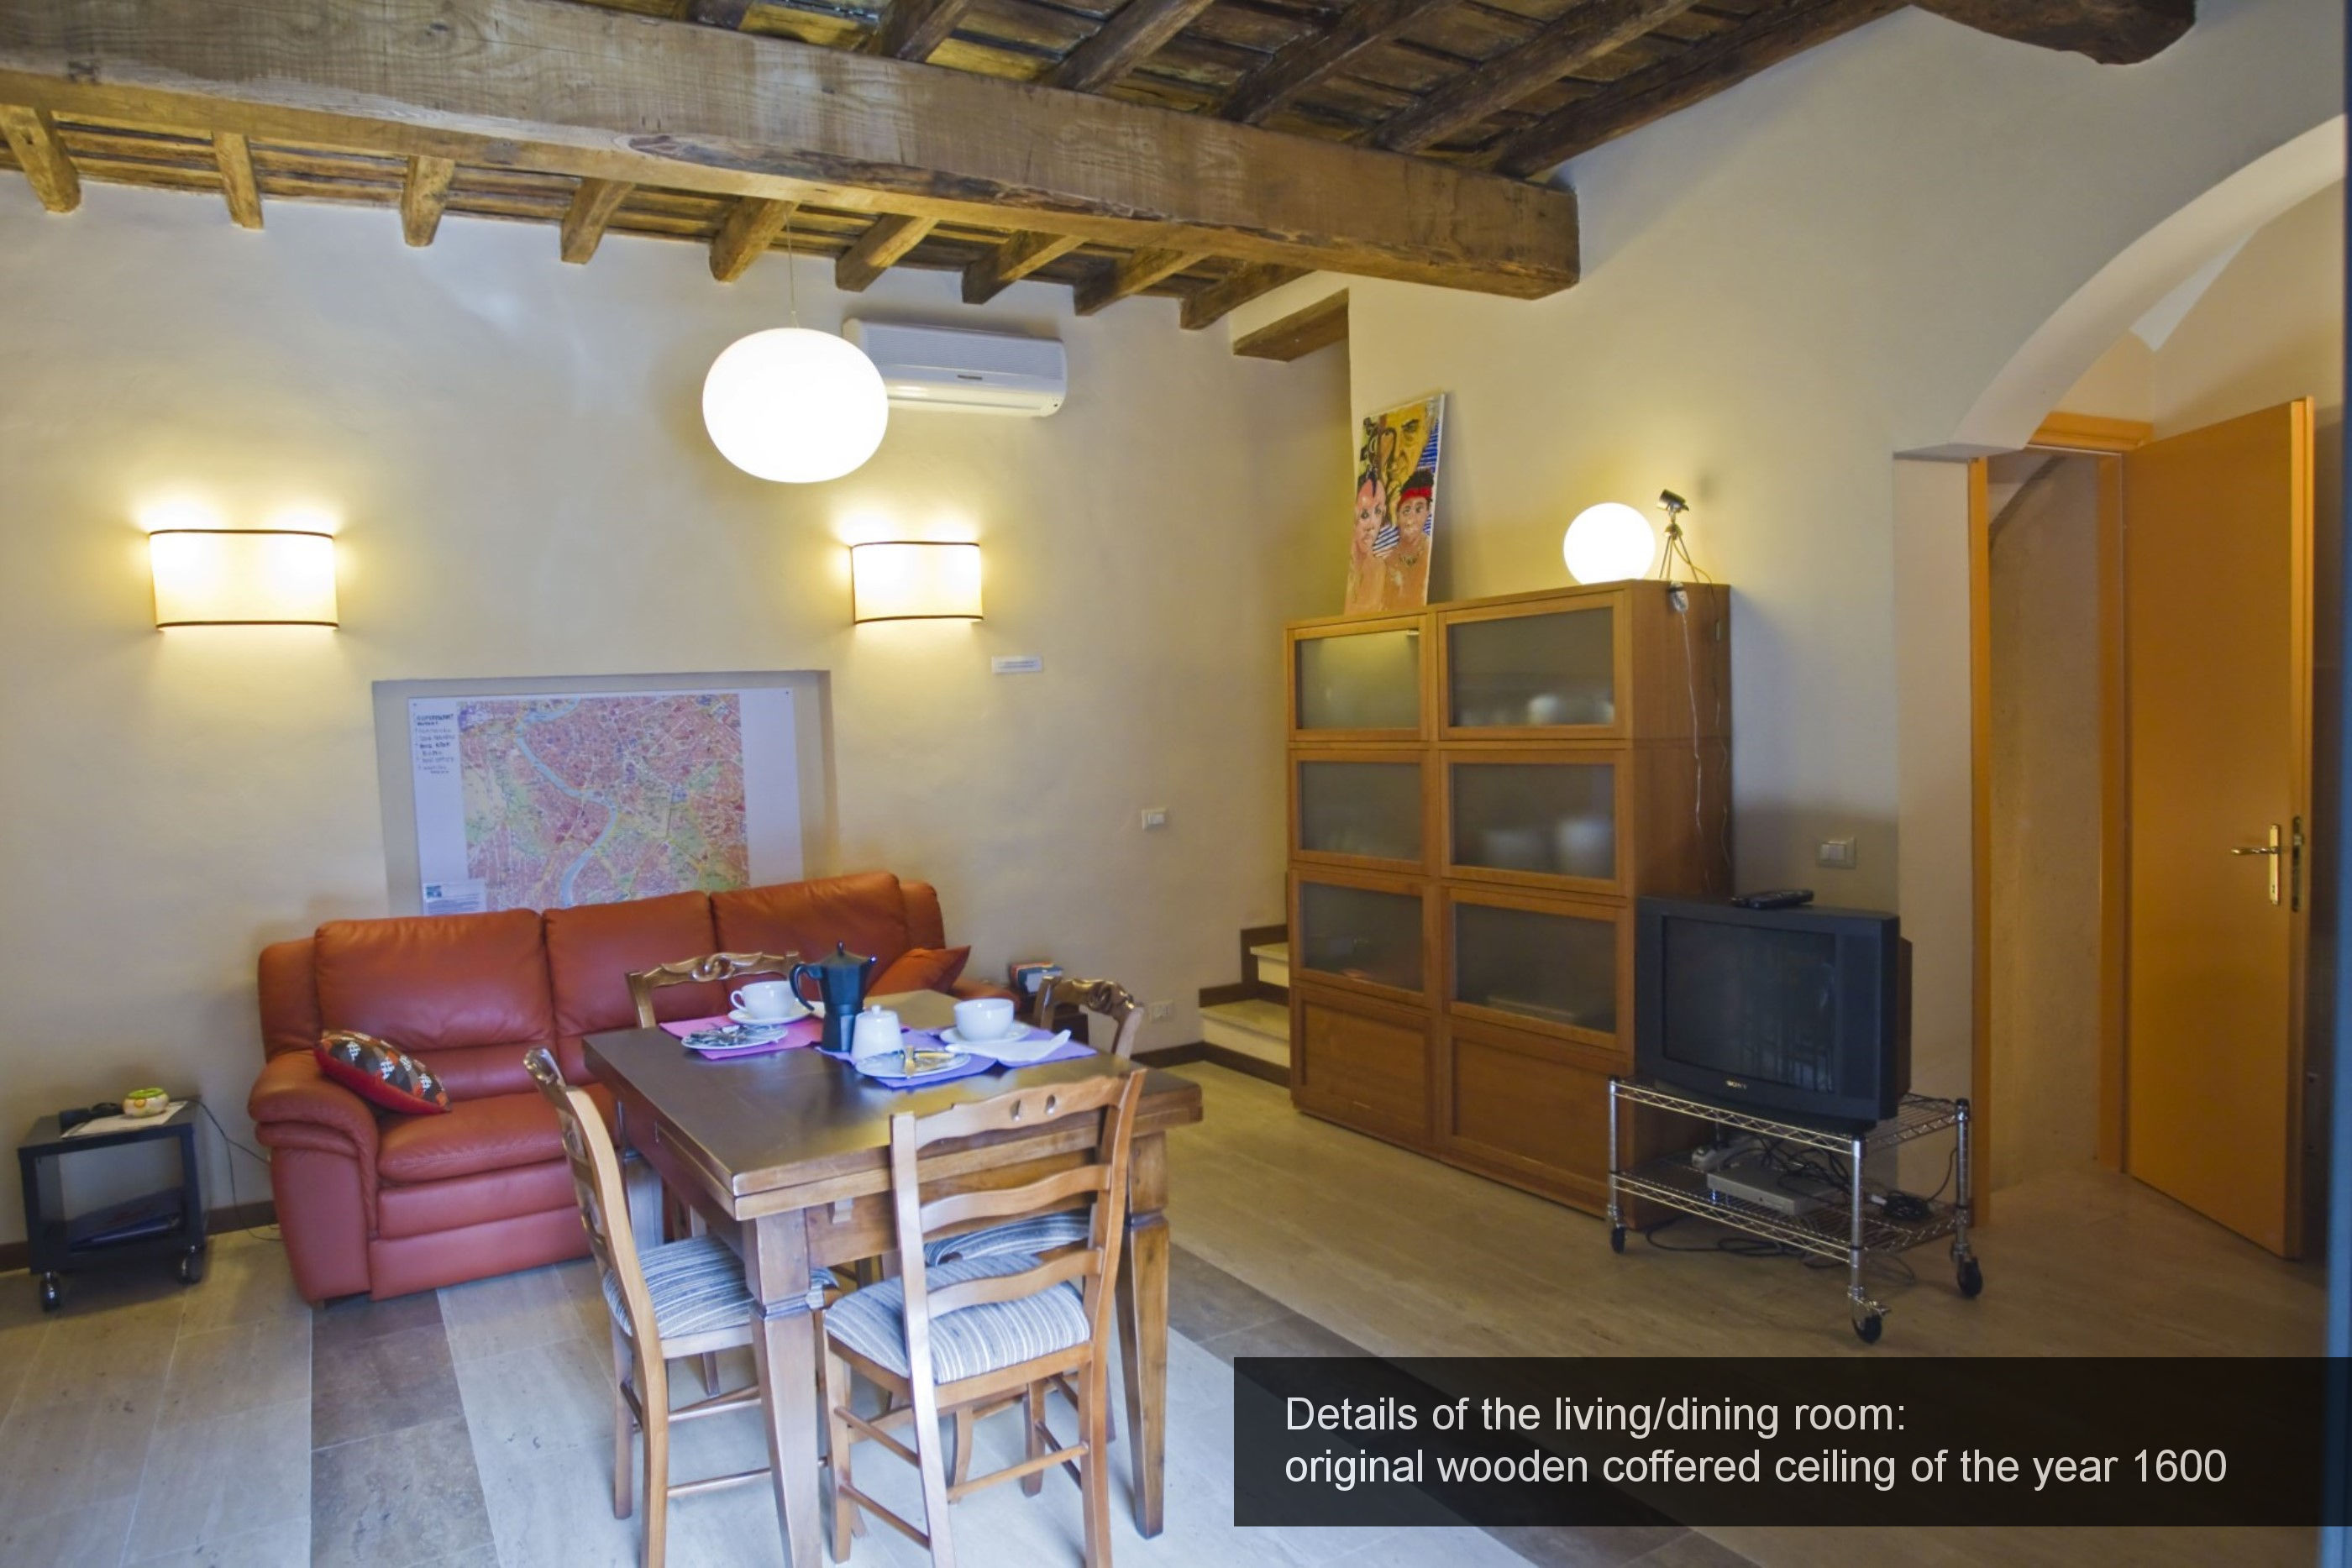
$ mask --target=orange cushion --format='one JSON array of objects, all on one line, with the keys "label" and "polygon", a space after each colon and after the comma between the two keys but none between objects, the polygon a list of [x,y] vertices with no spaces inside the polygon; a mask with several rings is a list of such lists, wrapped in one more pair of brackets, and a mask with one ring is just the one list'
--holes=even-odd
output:
[{"label": "orange cushion", "polygon": [[888,872],[869,872],[789,883],[720,892],[710,895],[719,948],[728,951],[762,951],[774,954],[797,953],[803,960],[815,962],[832,955],[837,944],[845,944],[850,952],[888,964],[910,947],[905,906],[897,877]]},{"label": "orange cushion", "polygon": [[908,950],[882,970],[868,988],[871,993],[883,995],[919,990],[946,991],[961,975],[969,959],[971,948],[967,946],[943,949],[916,948]]},{"label": "orange cushion", "polygon": [[[544,915],[545,943],[552,984],[556,1033],[564,1038],[633,1027],[636,1021],[626,987],[627,973],[705,956],[717,950],[709,895],[698,891],[661,897],[550,910]],[[698,1018],[726,1010],[725,988],[713,984],[669,987],[654,993],[658,1018]]]},{"label": "orange cushion", "polygon": [[495,914],[332,921],[319,927],[314,946],[320,1019],[325,1029],[358,1031],[389,1040],[430,1062],[436,1052],[482,1046],[511,1046],[517,1062],[528,1046],[549,1043],[555,1033],[539,913],[511,909]]},{"label": "orange cushion", "polygon": [[553,1108],[536,1091],[455,1102],[446,1114],[402,1118],[385,1125],[379,1143],[378,1171],[385,1181],[406,1183],[435,1181],[565,1158]]}]

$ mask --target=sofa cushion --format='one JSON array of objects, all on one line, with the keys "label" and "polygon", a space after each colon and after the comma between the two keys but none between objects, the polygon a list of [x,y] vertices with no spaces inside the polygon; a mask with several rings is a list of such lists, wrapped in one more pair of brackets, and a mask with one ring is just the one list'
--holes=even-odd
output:
[{"label": "sofa cushion", "polygon": [[383,1186],[378,1201],[378,1233],[388,1238],[415,1237],[568,1207],[576,1207],[576,1196],[569,1162],[560,1159],[432,1181]]},{"label": "sofa cushion", "polygon": [[[495,914],[329,922],[319,928],[315,945],[320,1009],[323,1027],[376,1035],[425,1060],[460,1101],[473,1094],[530,1089],[520,1061],[526,1048],[551,1043],[554,1030],[540,915],[515,909]],[[502,1071],[471,1071],[440,1054],[486,1045],[502,1047],[509,1066]]]},{"label": "sofa cushion", "polygon": [[911,948],[880,969],[868,989],[872,994],[882,995],[925,990],[946,991],[961,975],[971,955],[969,946],[951,948]]},{"label": "sofa cushion", "polygon": [[378,1172],[386,1183],[426,1183],[565,1158],[553,1109],[534,1089],[531,1092],[494,1095],[456,1102],[447,1115],[404,1117],[387,1123],[380,1137]]},{"label": "sofa cushion", "polygon": [[[625,981],[627,973],[706,955],[717,949],[709,894],[692,892],[656,898],[548,910],[544,915],[544,936],[553,996],[555,1029],[559,1037],[576,1038],[593,1032],[633,1027],[635,1020]],[[726,1009],[725,988],[715,985],[682,985],[655,992],[656,1015],[664,1019],[706,1017]]]},{"label": "sofa cushion", "polygon": [[451,1107],[450,1095],[441,1081],[422,1063],[389,1043],[367,1035],[346,1030],[325,1032],[314,1050],[322,1072],[376,1106],[416,1115],[446,1114]]},{"label": "sofa cushion", "polygon": [[845,944],[851,952],[877,958],[877,972],[911,946],[898,880],[887,872],[870,872],[793,883],[721,892],[710,897],[719,946],[724,950],[799,954],[812,963],[834,953],[836,944]]}]

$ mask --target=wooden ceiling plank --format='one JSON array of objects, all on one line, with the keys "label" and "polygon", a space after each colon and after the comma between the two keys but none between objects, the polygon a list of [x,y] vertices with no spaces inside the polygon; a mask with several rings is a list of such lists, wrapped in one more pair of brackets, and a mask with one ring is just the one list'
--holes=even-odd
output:
[{"label": "wooden ceiling plank", "polygon": [[836,261],[835,286],[847,292],[862,292],[928,236],[937,225],[937,219],[888,214],[876,220]]},{"label": "wooden ceiling plank", "polygon": [[1570,104],[1503,141],[1481,161],[1502,173],[1521,179],[1539,174],[1579,154],[1709,97],[1784,60],[1901,8],[1903,0],[1798,0],[1786,7],[1760,14],[1754,21],[1696,45],[1678,57],[1623,78]]},{"label": "wooden ceiling plank", "polygon": [[432,243],[447,202],[457,166],[453,159],[425,155],[413,155],[409,158],[400,204],[404,239],[411,247],[425,247]]},{"label": "wooden ceiling plank", "polygon": [[215,131],[211,138],[214,155],[229,215],[237,225],[257,231],[264,226],[261,200],[247,137],[235,131]]},{"label": "wooden ceiling plank", "polygon": [[867,52],[913,61],[923,61],[951,35],[971,0],[889,0],[877,28],[866,40]]},{"label": "wooden ceiling plank", "polygon": [[1239,83],[1221,111],[1224,118],[1236,122],[1256,124],[1361,53],[1382,43],[1427,16],[1455,4],[1457,0],[1360,0],[1328,32],[1307,35],[1281,51]]},{"label": "wooden ceiling plank", "polygon": [[727,214],[710,244],[709,268],[713,278],[725,283],[739,278],[772,245],[790,217],[795,204],[786,201],[746,196],[735,202]]},{"label": "wooden ceiling plank", "polygon": [[1244,267],[1223,280],[1194,292],[1183,300],[1180,323],[1185,330],[1198,330],[1210,326],[1243,304],[1307,274],[1305,269],[1259,264]]},{"label": "wooden ceiling plank", "polygon": [[1231,350],[1237,356],[1260,358],[1286,362],[1346,340],[1349,334],[1349,292],[1343,288],[1234,340]]},{"label": "wooden ceiling plank", "polygon": [[1578,275],[1572,193],[1415,159],[897,60],[551,0],[248,0],[218,8],[177,0],[50,0],[0,9],[0,100],[59,113],[216,127],[278,144],[305,142],[508,168],[1065,235],[1118,249],[1160,247],[1533,298],[1570,286]]},{"label": "wooden ceiling plank", "polygon": [[561,224],[560,256],[567,263],[584,265],[593,256],[615,212],[635,188],[632,183],[592,178],[582,179]]},{"label": "wooden ceiling plank", "polygon": [[1568,11],[1519,45],[1444,86],[1416,105],[1384,122],[1372,138],[1374,145],[1395,152],[1418,152],[1508,107],[1561,76],[1643,35],[1661,22],[1689,8],[1696,0],[1591,0]]},{"label": "wooden ceiling plank", "polygon": [[1077,236],[1031,232],[1016,234],[965,269],[961,287],[962,299],[968,304],[985,304],[1003,289],[1079,246],[1083,243]]},{"label": "wooden ceiling plank", "polygon": [[1090,315],[1169,278],[1207,258],[1207,254],[1173,248],[1142,249],[1096,271],[1077,286],[1073,296],[1073,308],[1077,315]]},{"label": "wooden ceiling plank", "polygon": [[73,212],[80,203],[80,180],[74,164],[59,139],[48,110],[0,103],[0,130],[37,196],[46,209],[55,213]]},{"label": "wooden ceiling plank", "polygon": [[1213,0],[1130,0],[1095,34],[1077,46],[1044,79],[1046,85],[1079,92],[1100,92],[1164,46],[1212,4]]}]

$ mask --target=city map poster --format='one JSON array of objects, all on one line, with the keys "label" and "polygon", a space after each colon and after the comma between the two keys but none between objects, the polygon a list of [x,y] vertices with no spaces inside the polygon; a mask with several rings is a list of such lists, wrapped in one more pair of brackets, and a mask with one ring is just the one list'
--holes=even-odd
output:
[{"label": "city map poster", "polygon": [[560,907],[795,880],[801,875],[800,826],[792,691],[784,686],[734,690],[496,695],[415,698],[408,706],[422,908],[426,915]]}]

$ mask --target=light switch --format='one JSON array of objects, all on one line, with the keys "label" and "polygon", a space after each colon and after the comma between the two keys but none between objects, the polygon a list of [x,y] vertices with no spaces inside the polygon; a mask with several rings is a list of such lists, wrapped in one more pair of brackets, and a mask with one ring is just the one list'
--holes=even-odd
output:
[{"label": "light switch", "polygon": [[1143,809],[1140,814],[1141,825],[1146,831],[1163,829],[1168,825],[1169,814],[1166,807],[1149,807]]},{"label": "light switch", "polygon": [[1817,847],[1817,864],[1822,867],[1853,870],[1857,863],[1855,841],[1849,837],[1820,841]]},{"label": "light switch", "polygon": [[1041,673],[1043,665],[1042,656],[1032,654],[1028,655],[1004,655],[992,656],[991,663],[992,673],[995,674],[1017,674]]}]

